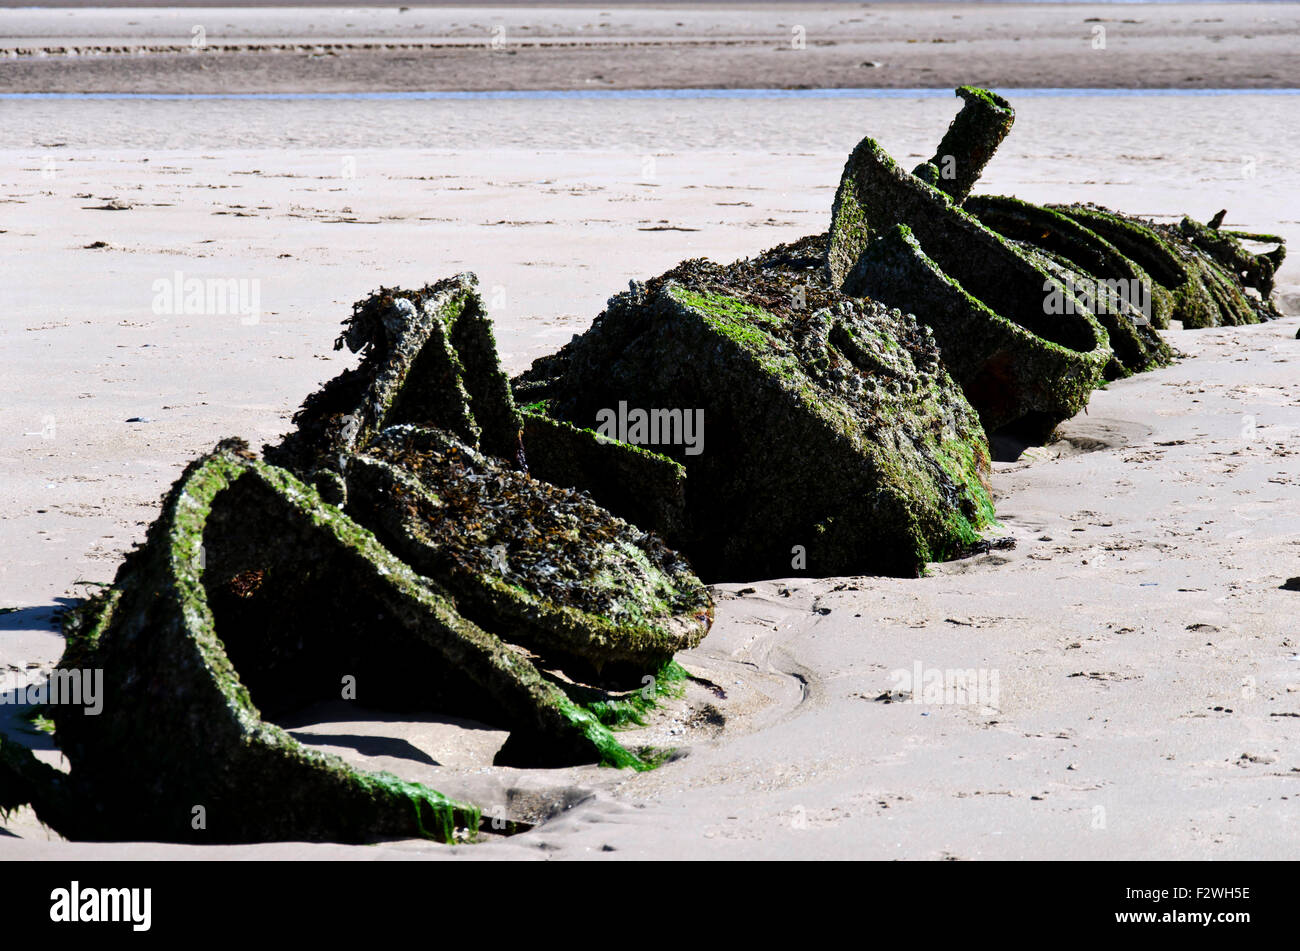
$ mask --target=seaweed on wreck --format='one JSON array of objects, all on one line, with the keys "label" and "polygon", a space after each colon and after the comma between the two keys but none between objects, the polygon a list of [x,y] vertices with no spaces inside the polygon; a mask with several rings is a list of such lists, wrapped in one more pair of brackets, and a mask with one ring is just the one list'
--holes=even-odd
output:
[{"label": "seaweed on wreck", "polygon": [[[1014,427],[1032,440],[1044,439],[1058,423],[1080,411],[1113,357],[1108,334],[1092,313],[1048,267],[1042,255],[1014,245],[953,204],[944,193],[900,168],[875,141],[865,138],[849,157],[835,201],[826,261],[830,280],[849,294],[863,294],[910,311],[932,328],[946,361],[990,432]],[[1002,347],[1011,327],[1021,328],[1021,341],[1041,340],[1046,346]],[[1049,314],[1043,306],[1047,292],[1066,302],[1061,314]],[[1017,380],[1034,380],[1036,385],[1028,391],[1015,387]],[[900,226],[915,239],[911,245],[903,240]],[[982,400],[988,391],[996,395],[995,403]],[[926,278],[914,287],[918,274]]]},{"label": "seaweed on wreck", "polygon": [[963,107],[952,121],[941,141],[933,158],[914,169],[913,174],[946,194],[958,206],[964,202],[999,146],[1011,130],[1015,116],[1014,110],[1007,100],[987,90],[971,86],[956,88],[956,95],[963,100]]},{"label": "seaweed on wreck", "polygon": [[[828,273],[848,293],[868,295],[910,311],[934,329],[945,359],[991,433],[1006,429],[1032,442],[1047,439],[1055,425],[1085,406],[1089,391],[1101,382],[1166,365],[1173,355],[1157,331],[1177,319],[1185,328],[1246,323],[1277,316],[1271,300],[1272,276],[1286,252],[1278,237],[1220,230],[1221,214],[1207,226],[1185,217],[1177,226],[1153,224],[1092,206],[1038,206],[1008,197],[968,196],[973,178],[1009,130],[1014,114],[1004,99],[963,86],[957,93],[966,101],[933,160],[906,174],[872,139],[864,139],[849,158],[835,201],[825,259]],[[1258,254],[1245,249],[1243,240],[1275,244],[1274,249]]]},{"label": "seaweed on wreck", "polygon": [[[431,285],[418,310],[399,293],[385,291],[357,303],[341,342],[363,353],[362,363],[309,397],[298,417],[299,429],[266,454],[319,483],[335,485],[342,507],[422,573],[446,585],[462,610],[480,623],[596,679],[643,674],[701,639],[712,620],[712,602],[685,562],[656,536],[612,517],[597,504],[529,475],[519,438],[524,424],[497,357],[490,323],[474,291],[472,274]],[[331,420],[366,420],[346,433]],[[499,453],[489,453],[487,433],[496,430]],[[473,311],[472,335],[461,331]],[[482,453],[469,437],[481,432]],[[429,395],[449,394],[456,398],[436,401]],[[388,410],[367,409],[378,402]]]},{"label": "seaweed on wreck", "polygon": [[[255,635],[267,632],[222,623],[219,591],[244,572],[223,576],[228,527],[213,528],[233,493],[263,501],[268,519],[236,530],[259,528],[278,537],[283,548],[255,554],[257,567],[274,579],[348,569],[358,599],[364,590],[413,627],[410,650],[430,652],[455,618],[434,592],[393,560],[377,573],[385,557],[373,539],[320,502],[313,491],[282,472],[252,459],[242,444],[230,440],[189,466],[168,495],[143,547],[128,555],[111,590],[81,606],[66,619],[68,647],[58,669],[103,669],[105,679],[103,711],[95,717],[68,705],[51,706],[57,742],[72,767],[69,776],[33,776],[26,795],[42,820],[68,838],[225,842],[296,838],[366,841],[378,836],[478,830],[478,810],[428,789],[354,771],[339,759],[306,749],[281,729],[262,719],[259,705],[276,705],[278,691],[337,690],[337,683],[315,682],[313,672],[289,663],[267,673],[237,670],[231,656],[264,649]],[[312,631],[326,644],[313,643],[301,625],[280,632],[280,661],[295,649],[318,659],[344,638],[327,628]],[[205,810],[206,828],[195,828],[195,807]],[[375,567],[369,579],[357,568],[367,561]],[[297,542],[297,564],[284,563]]]},{"label": "seaweed on wreck", "polygon": [[[1086,351],[1074,343],[1078,338],[1062,331],[1071,326],[1051,322],[1046,316],[1033,315],[1035,320],[1012,321],[1004,317],[947,275],[941,265],[926,254],[912,231],[901,223],[871,243],[860,258],[855,275],[877,296],[893,301],[909,295],[918,314],[934,330],[948,367],[990,434],[1011,430],[1029,441],[1043,441],[1062,420],[1083,409],[1111,359],[1110,349],[1099,344]],[[1094,322],[1080,317],[1073,325],[1087,342],[1107,339]]]},{"label": "seaweed on wreck", "polygon": [[[694,259],[614,297],[590,330],[511,381],[525,412],[525,449],[536,445],[544,479],[582,489],[618,514],[659,531],[709,578],[789,574],[806,551],[809,571],[914,574],[926,561],[970,550],[994,515],[983,486],[988,464],[984,433],[1044,443],[1062,421],[1085,409],[1092,391],[1104,382],[1167,365],[1174,355],[1158,331],[1176,320],[1188,328],[1272,317],[1272,277],[1285,252],[1277,236],[1231,232],[1185,219],[1176,226],[1157,225],[1087,206],[1038,206],[1013,198],[970,195],[976,180],[1015,121],[1011,103],[985,89],[960,87],[963,104],[932,157],[909,174],[869,137],[847,159],[827,231],[725,267]],[[703,408],[708,424],[708,449],[696,458],[669,444],[614,438],[596,425],[600,415],[620,406]],[[929,378],[927,348],[937,345],[942,366],[962,392]],[[896,399],[900,380],[925,397],[911,406]],[[984,432],[960,422],[970,403]],[[1245,248],[1250,242],[1277,245],[1258,255]],[[919,344],[914,318],[931,333]]]},{"label": "seaweed on wreck", "polygon": [[[1177,320],[1187,329],[1248,324],[1276,318],[1279,314],[1271,298],[1274,272],[1285,258],[1285,243],[1279,236],[1227,231],[1186,218],[1177,225],[1159,224],[1089,204],[1047,206],[1052,210],[1073,219],[1112,244],[1150,275],[1152,283],[1170,297],[1169,320]],[[1241,241],[1275,245],[1271,250],[1257,254],[1247,251]]]},{"label": "seaweed on wreck", "polygon": [[665,538],[681,538],[686,526],[686,467],[666,455],[613,439],[590,428],[580,428],[548,415],[545,400],[523,407],[523,441],[527,448],[527,469],[538,480],[564,486],[581,486],[596,503]]},{"label": "seaweed on wreck", "polygon": [[598,689],[560,679],[555,681],[572,699],[594,715],[603,724],[613,729],[644,725],[647,717],[666,698],[676,698],[684,695],[684,682],[692,678],[689,672],[675,661],[669,660],[653,674],[644,675],[642,684],[634,689],[618,691]]},{"label": "seaweed on wreck", "polygon": [[637,677],[666,663],[675,652],[697,645],[712,621],[712,602],[686,562],[653,534],[646,533],[613,516],[587,498],[511,470],[437,430],[395,426],[381,433],[363,454],[351,458],[347,469],[349,513],[375,530],[388,546],[423,575],[441,582],[454,595],[461,611],[531,650],[608,676],[623,667]]},{"label": "seaweed on wreck", "polygon": [[1108,381],[1169,364],[1173,353],[1157,331],[1169,325],[1171,302],[1169,292],[1106,240],[1075,221],[1055,211],[1012,198],[993,196],[976,196],[968,199],[963,209],[1007,239],[1045,255],[1044,267],[1070,288],[1085,289],[1082,299],[1106,330],[1113,355],[1103,374]]},{"label": "seaweed on wreck", "polygon": [[363,355],[358,367],[344,371],[306,399],[294,418],[296,428],[278,445],[264,448],[267,460],[296,472],[322,489],[330,502],[343,503],[339,460],[388,426],[406,423],[443,428],[471,446],[521,467],[522,420],[497,354],[494,334],[472,273],[464,273],[412,291],[386,287],[356,303],[334,345]]},{"label": "seaweed on wreck", "polygon": [[[589,331],[512,381],[518,398],[579,429],[594,429],[600,412],[620,404],[702,410],[707,432],[703,452],[691,456],[682,445],[640,446],[672,459],[686,469],[686,525],[667,542],[687,553],[705,578],[783,577],[805,569],[821,574],[865,572],[912,575],[971,540],[993,519],[987,484],[990,457],[979,422],[941,366],[932,337],[908,315],[841,293],[826,280],[818,261],[818,239],[811,238],[726,267],[694,259],[613,299]],[[579,471],[559,481],[585,488]]]},{"label": "seaweed on wreck", "polygon": [[[628,750],[608,729],[671,693],[627,696],[627,684],[674,669],[672,654],[700,642],[712,620],[712,601],[688,564],[657,537],[614,517],[584,496],[534,479],[523,470],[522,419],[498,359],[492,329],[468,274],[412,292],[386,289],[358,303],[336,344],[361,354],[361,361],[304,401],[296,430],[259,460],[240,441],[228,441],[190,465],[169,493],[143,547],[126,558],[113,585],[68,614],[63,669],[104,669],[109,701],[97,718],[63,707],[52,710],[57,740],[73,768],[66,778],[11,743],[3,748],[0,809],[31,802],[43,819],[67,837],[222,842],[296,838],[360,842],[385,836],[422,835],[449,842],[473,840],[481,817],[476,807],[388,775],[366,773],[303,746],[272,721],[339,695],[349,681],[367,705],[392,710],[432,709],[474,718],[509,730],[495,762],[520,767],[593,763],[643,771],[663,761],[662,751]],[[201,805],[207,820],[196,828],[192,812]]]},{"label": "seaweed on wreck", "polygon": [[[374,536],[289,473],[256,459],[234,440],[190,465],[169,494],[144,546],[126,559],[112,588],[69,614],[63,668],[104,669],[106,702],[98,717],[67,706],[51,707],[58,742],[72,768],[66,777],[7,744],[0,779],[0,807],[32,802],[41,819],[69,838],[233,842],[294,838],[358,842],[385,836],[424,835],[451,842],[471,839],[479,827],[480,811],[420,785],[353,769],[337,758],[304,747],[267,719],[340,694],[340,684],[350,677],[368,704],[387,709],[438,709],[470,716],[511,730],[497,762],[522,766],[595,763],[644,769],[652,764],[621,746],[596,715],[574,701],[516,647],[465,619],[444,590],[397,559]],[[196,805],[206,810],[205,827],[192,824]]]}]

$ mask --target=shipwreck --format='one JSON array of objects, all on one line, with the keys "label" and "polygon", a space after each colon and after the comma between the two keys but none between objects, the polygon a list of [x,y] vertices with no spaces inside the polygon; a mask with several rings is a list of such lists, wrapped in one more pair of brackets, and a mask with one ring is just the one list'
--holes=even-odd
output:
[{"label": "shipwreck", "polygon": [[[961,108],[932,159],[907,172],[869,137],[848,156],[827,230],[726,266],[695,258],[614,296],[587,331],[511,380],[500,365],[491,322],[471,274],[410,290],[383,288],[356,304],[336,342],[360,361],[305,400],[291,433],[259,455],[232,439],[191,463],[164,498],[159,517],[104,591],[67,613],[61,670],[104,671],[102,715],[59,704],[42,709],[71,768],[50,768],[19,743],[0,737],[0,812],[31,804],[41,820],[68,838],[224,842],[300,839],[364,842],[397,835],[471,841],[485,823],[480,807],[304,747],[274,721],[353,682],[383,681],[385,708],[457,712],[510,731],[495,762],[523,768],[593,764],[638,770],[654,768],[670,751],[625,747],[618,730],[691,675],[673,658],[701,642],[714,619],[708,582],[810,574],[920,575],[928,563],[971,552],[993,525],[990,436],[1043,442],[1106,381],[1157,368],[1175,358],[1161,330],[1252,323],[1278,315],[1270,295],[1286,248],[1278,236],[1224,230],[1222,216],[1162,225],[1091,205],[1043,205],[971,192],[1015,119],[1011,104],[987,90],[960,88]],[[629,406],[660,427],[629,426]],[[200,833],[190,820],[197,802],[209,817]]]}]

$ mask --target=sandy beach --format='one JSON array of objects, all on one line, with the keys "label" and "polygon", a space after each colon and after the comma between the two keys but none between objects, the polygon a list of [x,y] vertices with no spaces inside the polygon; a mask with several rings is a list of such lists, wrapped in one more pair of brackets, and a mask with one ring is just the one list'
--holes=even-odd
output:
[{"label": "sandy beach", "polygon": [[[934,566],[927,578],[795,578],[719,585],[713,631],[679,662],[719,689],[693,684],[628,738],[681,752],[654,772],[491,767],[506,734],[459,721],[322,707],[288,726],[301,741],[542,825],[531,833],[478,846],[443,847],[419,839],[366,847],[297,843],[218,847],[63,842],[24,809],[0,824],[0,858],[583,858],[1162,859],[1291,858],[1300,842],[1293,809],[1300,779],[1300,594],[1283,586],[1300,573],[1299,432],[1300,260],[1279,271],[1277,298],[1287,318],[1252,327],[1167,331],[1180,361],[1106,386],[1051,444],[994,466],[997,519],[1016,547]],[[234,434],[257,446],[280,437],[303,396],[356,360],[329,347],[352,303],[382,285],[416,285],[466,269],[478,273],[507,369],[516,373],[586,328],[610,295],[692,256],[728,261],[825,229],[844,157],[867,134],[909,165],[929,156],[959,103],[949,92],[835,99],[11,99],[0,101],[0,231],[6,363],[1,440],[0,670],[28,674],[52,669],[63,649],[53,612],[112,574],[155,516],[159,496],[193,457]],[[1207,86],[1227,94],[1012,94],[1018,120],[976,190],[1036,201],[1092,201],[1164,222],[1228,209],[1225,226],[1300,238],[1300,95],[1251,92],[1293,80],[1296,5],[1018,6],[839,6],[801,10],[809,49],[777,54],[791,10],[580,8],[220,11],[206,37],[235,51],[188,54],[192,10],[0,11],[0,87],[6,92],[235,92],[837,86],[949,87],[960,81],[1031,87]],[[255,281],[255,312],[195,316],[157,312],[155,283],[178,274]],[[886,703],[898,669],[995,671],[996,703]],[[496,22],[539,42],[507,52],[473,48]],[[48,737],[29,733],[1,706],[0,728],[61,763]],[[442,45],[437,58],[383,45],[412,42],[411,18]],[[1091,51],[1088,17],[1106,18],[1108,50]],[[307,53],[325,37],[346,43],[339,55]]]},{"label": "sandy beach", "polygon": [[783,3],[553,6],[486,4],[467,7],[230,8],[94,9],[0,9],[0,88],[16,92],[328,92],[369,90],[617,89],[640,88],[951,88],[963,84],[1006,87],[1189,88],[1268,88],[1291,85],[1300,70],[1300,15],[1295,4],[1145,4]]}]

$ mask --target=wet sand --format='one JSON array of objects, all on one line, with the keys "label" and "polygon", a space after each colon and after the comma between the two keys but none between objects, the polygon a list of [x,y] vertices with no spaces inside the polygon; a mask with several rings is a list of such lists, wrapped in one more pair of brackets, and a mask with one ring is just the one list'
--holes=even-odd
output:
[{"label": "wet sand", "polygon": [[639,6],[628,5],[413,7],[109,9],[0,9],[0,89],[15,92],[170,92],[211,93],[289,91],[692,88],[952,87],[962,84],[1011,87],[1138,88],[1268,88],[1292,84],[1300,71],[1300,6],[1293,4],[756,4]]}]

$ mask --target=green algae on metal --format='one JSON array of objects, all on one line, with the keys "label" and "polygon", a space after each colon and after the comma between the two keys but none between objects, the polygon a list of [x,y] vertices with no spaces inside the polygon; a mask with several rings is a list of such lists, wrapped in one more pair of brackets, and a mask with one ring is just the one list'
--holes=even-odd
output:
[{"label": "green algae on metal", "polygon": [[966,291],[926,254],[909,228],[899,225],[875,239],[864,251],[855,270],[857,288],[890,303],[906,299],[916,316],[932,328],[943,349],[945,364],[979,414],[986,431],[993,432],[1014,426],[1030,440],[1044,439],[1059,422],[1082,410],[1112,357],[1109,349],[1094,348],[1085,353],[1036,332],[1042,324],[1008,319]]},{"label": "green algae on metal", "polygon": [[668,456],[588,428],[580,428],[548,415],[545,400],[523,408],[524,426],[523,436],[527,469],[535,478],[562,487],[584,489],[597,504],[620,514],[634,524],[653,531],[672,544],[681,536],[686,521],[686,468]]},{"label": "green algae on metal", "polygon": [[[1169,297],[1168,316],[1188,329],[1255,323],[1280,316],[1271,298],[1274,272],[1285,257],[1285,242],[1276,236],[1240,234],[1221,229],[1213,229],[1185,217],[1178,225],[1159,224],[1089,204],[1049,205],[1045,207],[1075,221],[1107,241],[1144,270]],[[1257,239],[1276,245],[1272,250],[1257,254],[1247,251],[1241,241]]]},{"label": "green algae on metal", "polygon": [[415,291],[387,287],[356,303],[335,346],[363,354],[360,365],[339,375],[309,397],[294,418],[297,428],[278,445],[265,447],[267,460],[301,474],[310,482],[337,488],[340,456],[363,448],[385,426],[406,423],[444,428],[468,444],[516,465],[520,463],[522,421],[499,361],[491,323],[477,289],[477,277],[466,272]]},{"label": "green algae on metal", "polygon": [[[538,661],[556,661],[594,684],[615,684],[657,668],[677,651],[697,644],[712,621],[712,601],[685,561],[651,533],[618,520],[589,499],[531,476],[521,440],[523,420],[500,366],[490,322],[467,276],[434,283],[418,294],[387,290],[358,303],[339,343],[363,354],[361,365],[324,385],[295,418],[298,428],[267,456],[330,491],[347,513],[379,534],[384,544],[455,598],[458,610],[487,630],[502,632],[523,655]],[[535,443],[539,467],[558,478],[563,463],[603,470],[608,480],[625,473],[680,496],[683,473],[673,461],[629,447],[584,446],[564,457],[568,432],[537,419],[532,432],[550,428],[552,437]],[[555,751],[538,730],[513,733],[500,755],[555,766]],[[633,765],[636,759],[590,728],[583,715],[569,723],[605,761]],[[664,498],[653,509],[665,516],[661,528],[671,528],[672,501]]]},{"label": "green algae on metal", "polygon": [[[119,571],[112,595],[70,621],[69,652],[60,665],[87,665],[105,670],[105,710],[94,718],[65,707],[52,707],[57,742],[71,764],[68,794],[83,804],[52,825],[70,838],[153,838],[166,841],[231,842],[292,838],[364,841],[383,835],[421,834],[416,808],[437,819],[438,828],[477,829],[478,810],[413,784],[396,786],[351,769],[337,758],[306,749],[280,728],[264,721],[256,702],[276,700],[261,682],[255,698],[231,661],[226,640],[239,631],[221,626],[210,601],[211,571],[220,570],[221,544],[209,531],[210,516],[234,490],[276,495],[280,517],[274,527],[286,535],[332,533],[343,551],[354,555],[367,546],[367,534],[347,525],[343,515],[321,504],[312,489],[250,458],[239,443],[228,442],[190,466],[169,494],[143,548],[132,553]],[[194,808],[204,808],[207,821],[195,828]],[[371,538],[367,556],[384,555]],[[413,587],[420,582],[408,571],[406,581]]]},{"label": "green algae on metal", "polygon": [[[1045,438],[1058,423],[1079,411],[1114,355],[1108,334],[1075,293],[1054,274],[1041,256],[1013,244],[952,203],[947,195],[901,168],[869,137],[858,144],[846,165],[835,202],[826,254],[827,277],[849,295],[867,294],[893,307],[906,308],[932,327],[945,360],[990,429],[1015,428],[1031,439]],[[993,327],[1001,337],[1012,324],[1026,331],[1015,338],[1025,345],[1038,337],[1046,346],[1002,350],[982,336]],[[1068,303],[1062,314],[1048,314],[1043,303],[1049,293]],[[846,223],[838,209],[847,206],[864,210],[859,222]],[[1017,380],[1034,380],[1033,390],[1024,391],[1005,385]],[[972,349],[986,356],[977,362],[965,358]],[[984,316],[972,323],[961,315],[973,312]],[[916,291],[910,286],[912,276],[924,278]],[[922,257],[907,260],[912,246]]]},{"label": "green algae on metal", "polygon": [[[142,548],[127,557],[111,591],[70,615],[68,652],[60,666],[85,665],[105,670],[106,709],[96,718],[52,707],[57,742],[71,764],[70,776],[49,772],[6,746],[1,792],[7,809],[20,800],[34,802],[42,818],[67,837],[205,842],[242,842],[291,838],[359,842],[386,836],[431,835],[443,841],[470,841],[478,828],[480,812],[418,784],[355,770],[339,759],[307,748],[266,718],[339,694],[340,677],[351,675],[376,707],[452,709],[512,730],[498,761],[529,765],[586,762],[645,768],[645,761],[621,747],[594,715],[579,708],[513,647],[462,618],[445,592],[394,557],[368,532],[287,472],[254,459],[240,443],[231,440],[190,466],[170,493]],[[193,823],[196,806],[204,810],[206,822]]]},{"label": "green algae on metal", "polygon": [[[967,554],[994,522],[987,430],[1043,440],[1104,381],[1161,366],[1173,357],[1158,331],[1176,321],[1189,328],[1249,323],[1278,315],[1270,296],[1286,249],[1279,236],[1222,229],[1223,216],[1162,225],[1090,205],[1046,205],[969,193],[1015,119],[1009,102],[984,89],[958,88],[963,105],[932,158],[907,174],[869,137],[848,157],[827,231],[724,267],[696,258],[614,297],[589,331],[509,382],[473,275],[460,275],[413,291],[387,287],[356,304],[337,341],[362,359],[303,403],[295,430],[261,462],[232,441],[188,467],[141,548],[126,559],[113,586],[66,614],[64,668],[103,667],[111,703],[99,719],[48,710],[72,771],[64,775],[0,736],[0,814],[30,803],[41,820],[68,837],[216,842],[293,838],[368,841],[393,834],[472,842],[482,817],[475,807],[387,774],[369,774],[304,746],[271,721],[338,692],[340,676],[354,678],[380,707],[453,711],[510,730],[495,762],[520,767],[593,763],[646,771],[674,754],[622,745],[613,729],[640,723],[689,676],[672,656],[699,643],[712,621],[712,601],[685,557],[712,579],[859,573],[920,575],[928,562]],[[702,413],[699,453],[674,442],[611,437],[596,420],[625,405]]]},{"label": "green algae on metal", "polygon": [[913,174],[945,193],[957,206],[963,203],[1002,141],[1010,131],[1015,117],[1014,110],[1006,100],[990,91],[971,86],[961,86],[954,91],[963,101],[963,106],[946,131],[933,158],[914,169]]},{"label": "green algae on metal", "polygon": [[[952,513],[960,510],[968,527],[987,525],[989,454],[979,420],[941,366],[933,338],[909,316],[845,294],[826,282],[814,238],[726,266],[694,259],[615,298],[589,331],[512,381],[521,401],[546,401],[547,415],[589,429],[603,408],[618,405],[700,408],[706,423],[702,453],[689,456],[679,444],[646,446],[686,469],[686,525],[675,543],[705,577],[734,580],[811,571],[820,575],[865,572],[915,576],[936,553],[958,548]],[[940,457],[940,446],[948,441],[971,445],[969,457]],[[628,360],[631,353],[654,354],[652,359]]]},{"label": "green algae on metal", "polygon": [[[326,471],[337,479],[339,503],[424,574],[449,586],[461,609],[488,629],[509,631],[523,645],[583,662],[600,676],[612,668],[639,675],[699,641],[712,621],[712,602],[685,562],[652,534],[616,519],[589,499],[531,476],[521,441],[523,422],[496,353],[490,323],[467,277],[432,284],[418,300],[389,291],[357,303],[341,342],[364,354],[361,366],[329,382],[304,404],[297,430],[267,454],[317,482]],[[633,496],[638,479],[665,495],[651,507],[663,518],[648,527],[671,530],[673,495],[681,497],[684,472],[674,461],[628,446],[581,446],[564,425],[534,418],[532,433],[549,432],[534,443],[539,467],[558,480],[565,465],[602,470],[608,483],[624,474],[634,477],[624,496]],[[321,419],[371,419],[342,441]],[[430,393],[466,393],[438,404],[464,408],[450,415],[435,409]],[[367,410],[376,392],[393,396],[384,416]],[[490,432],[498,432],[498,453],[488,451]],[[481,432],[482,453],[471,437]]]},{"label": "green algae on metal", "polygon": [[1107,380],[1165,366],[1172,360],[1171,350],[1156,330],[1169,326],[1171,294],[1112,244],[1074,220],[1055,211],[1012,198],[993,196],[974,196],[965,201],[964,210],[1007,239],[1046,255],[1045,267],[1076,292],[1083,289],[1082,301],[1105,328],[1114,354],[1105,372]]},{"label": "green algae on metal", "polygon": [[[1010,129],[1015,114],[1007,102],[985,90],[965,86],[957,91],[965,103],[933,159],[907,174],[871,138],[863,138],[848,160],[835,198],[824,259],[830,281],[850,294],[865,294],[914,313],[934,328],[945,360],[991,432],[1005,428],[1030,441],[1043,441],[1059,422],[1086,406],[1089,391],[1101,382],[1168,365],[1173,353],[1158,332],[1175,319],[1188,328],[1246,323],[1278,315],[1269,295],[1286,249],[1276,236],[1222,230],[1223,211],[1206,226],[1185,217],[1178,225],[1157,225],[1088,205],[1038,206],[1014,198],[968,195],[981,169]],[[1246,241],[1277,245],[1261,254],[1246,250]],[[1015,324],[1029,333],[1007,338],[1006,326]]]},{"label": "green algae on metal", "polygon": [[461,611],[484,626],[511,631],[511,638],[530,649],[584,663],[601,673],[607,665],[631,665],[637,674],[664,664],[674,653],[697,645],[712,621],[712,599],[684,561],[658,538],[622,521],[571,489],[559,488],[507,467],[437,430],[403,426],[384,430],[364,453],[348,459],[348,513],[378,533],[387,546],[426,577],[437,580],[453,594]]}]

